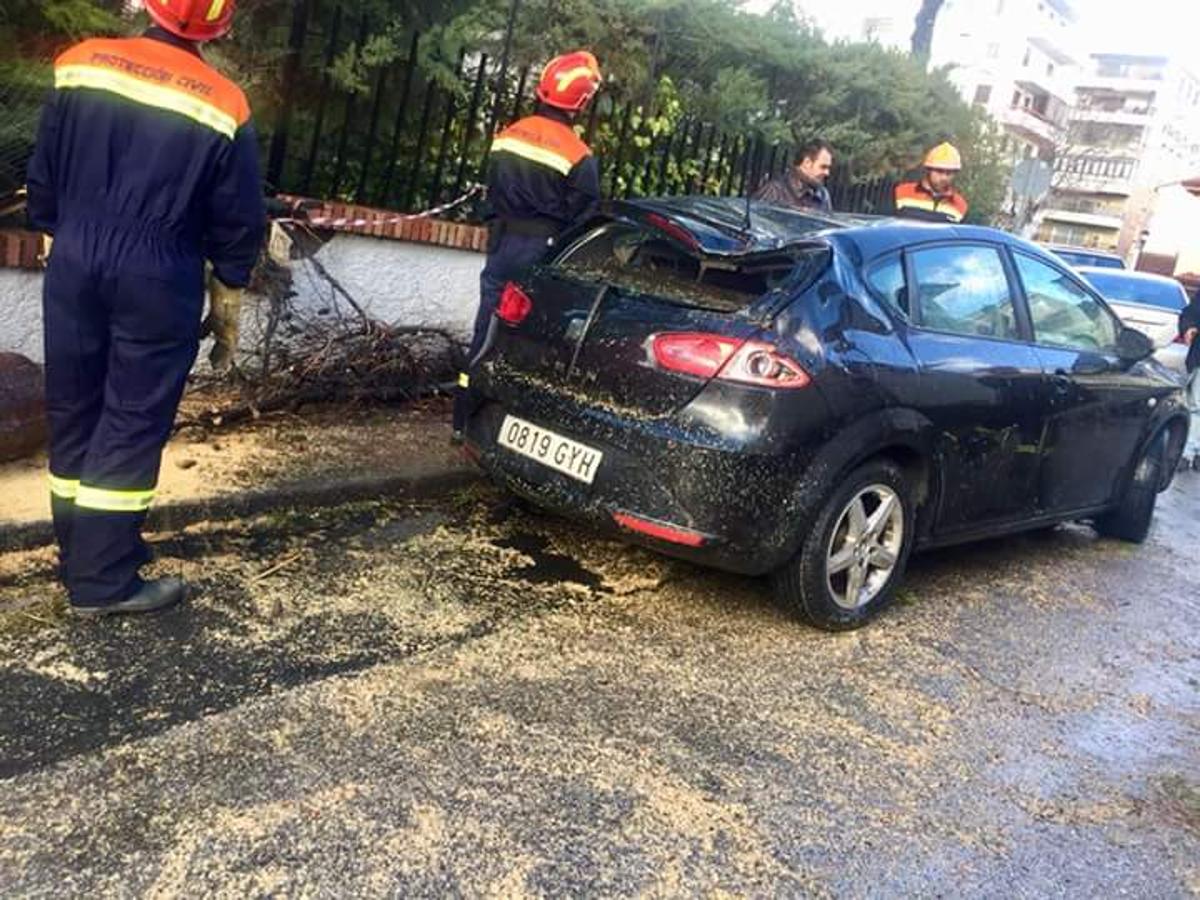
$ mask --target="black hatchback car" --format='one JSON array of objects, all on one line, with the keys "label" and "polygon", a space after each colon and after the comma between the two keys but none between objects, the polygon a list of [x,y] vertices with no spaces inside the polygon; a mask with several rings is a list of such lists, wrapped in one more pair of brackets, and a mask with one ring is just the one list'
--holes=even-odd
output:
[{"label": "black hatchback car", "polygon": [[546,508],[618,529],[637,542],[704,564],[751,575],[773,574],[780,597],[817,625],[833,629],[858,627],[890,601],[911,551],[1088,518],[1104,533],[1139,542],[1147,534],[1157,494],[1169,484],[1186,438],[1187,416],[1178,382],[1150,358],[1154,346],[1144,335],[1124,328],[1098,295],[1060,260],[1036,246],[992,229],[811,216],[738,200],[689,198],[619,203],[560,242],[545,262],[506,288],[488,341],[471,377],[482,398],[467,427],[467,449],[500,484]]}]

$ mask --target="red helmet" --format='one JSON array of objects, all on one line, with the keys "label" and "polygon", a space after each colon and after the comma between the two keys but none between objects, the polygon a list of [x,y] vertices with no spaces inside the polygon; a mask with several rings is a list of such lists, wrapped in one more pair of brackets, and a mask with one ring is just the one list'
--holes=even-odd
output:
[{"label": "red helmet", "polygon": [[548,105],[572,112],[578,112],[586,106],[598,90],[602,80],[598,63],[592,52],[578,51],[556,57],[549,62],[542,73],[536,92],[539,100]]},{"label": "red helmet", "polygon": [[146,11],[159,26],[180,37],[197,42],[209,41],[224,36],[230,29],[236,6],[236,0],[144,0]]}]

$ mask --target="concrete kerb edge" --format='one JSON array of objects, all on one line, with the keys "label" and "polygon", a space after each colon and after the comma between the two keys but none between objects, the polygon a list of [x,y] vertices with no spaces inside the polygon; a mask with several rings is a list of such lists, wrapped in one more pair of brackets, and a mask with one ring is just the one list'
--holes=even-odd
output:
[{"label": "concrete kerb edge", "polygon": [[[175,531],[199,522],[212,521],[216,522],[251,517],[276,509],[313,509],[334,507],[351,503],[382,499],[424,499],[470,485],[482,479],[481,471],[463,468],[441,471],[421,476],[391,476],[357,479],[317,485],[304,485],[273,490],[247,492],[240,495],[171,504],[151,509],[145,531]],[[49,519],[32,522],[0,525],[0,552],[14,552],[39,548],[55,542],[53,528]]]}]

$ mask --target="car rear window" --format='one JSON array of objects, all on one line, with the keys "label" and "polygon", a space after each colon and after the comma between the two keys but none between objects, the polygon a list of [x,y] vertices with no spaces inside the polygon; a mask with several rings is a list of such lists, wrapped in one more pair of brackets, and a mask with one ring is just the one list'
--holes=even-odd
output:
[{"label": "car rear window", "polygon": [[1177,313],[1187,306],[1187,298],[1182,286],[1174,282],[1164,282],[1114,273],[1086,272],[1083,277],[1107,299],[1117,302],[1137,303],[1156,307]]},{"label": "car rear window", "polygon": [[742,309],[772,290],[808,280],[821,270],[828,259],[828,251],[821,248],[799,248],[793,251],[726,258],[691,254],[658,231],[627,222],[609,222],[587,233],[566,249],[553,264],[554,268],[571,276],[666,300],[677,304],[730,312]]}]

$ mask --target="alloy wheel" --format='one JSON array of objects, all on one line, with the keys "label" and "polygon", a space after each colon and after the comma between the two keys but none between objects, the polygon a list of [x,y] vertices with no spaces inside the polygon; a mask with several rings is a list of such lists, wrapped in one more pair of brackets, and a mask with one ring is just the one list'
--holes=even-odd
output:
[{"label": "alloy wheel", "polygon": [[871,602],[884,588],[899,562],[905,534],[904,507],[896,491],[885,484],[874,484],[861,489],[844,508],[833,531],[827,551],[826,578],[831,595],[838,606],[848,610],[856,610]]}]

